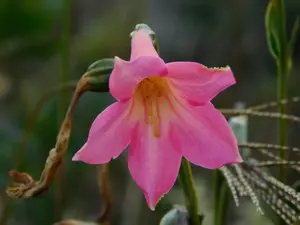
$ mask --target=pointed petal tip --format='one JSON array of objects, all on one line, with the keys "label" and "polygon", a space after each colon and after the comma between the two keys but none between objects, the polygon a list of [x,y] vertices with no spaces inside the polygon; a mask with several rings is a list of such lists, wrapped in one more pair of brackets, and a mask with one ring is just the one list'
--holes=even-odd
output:
[{"label": "pointed petal tip", "polygon": [[120,57],[116,56],[115,55],[114,60],[115,65],[117,65],[118,66],[123,64],[123,61]]},{"label": "pointed petal tip", "polygon": [[178,92],[181,97],[188,100],[193,105],[202,105],[210,101],[215,97],[221,92],[227,88],[235,84],[236,82],[233,72],[229,66],[221,67],[213,67],[209,68],[199,63],[193,62],[188,62],[183,61],[179,62],[175,62],[167,63],[168,72],[168,76],[172,81],[173,86]]},{"label": "pointed petal tip", "polygon": [[117,56],[116,57],[115,55],[114,60],[119,61],[117,60],[121,60],[121,58]]},{"label": "pointed petal tip", "polygon": [[155,211],[155,207],[157,206],[149,206],[149,207],[151,211]]},{"label": "pointed petal tip", "polygon": [[79,152],[78,152],[72,157],[72,161],[81,161]]},{"label": "pointed petal tip", "polygon": [[239,153],[236,161],[238,163],[243,163],[244,161],[240,154]]},{"label": "pointed petal tip", "polygon": [[218,67],[220,68],[216,67],[218,68],[212,68],[215,69],[217,71],[226,72],[230,74],[231,82],[231,84],[229,86],[236,84],[236,80],[232,70],[230,66],[228,65],[224,67]]},{"label": "pointed petal tip", "polygon": [[161,198],[157,198],[151,197],[150,196],[148,193],[144,192],[144,195],[146,199],[146,201],[150,210],[153,211],[155,211],[156,206],[159,201]]},{"label": "pointed petal tip", "polygon": [[83,161],[82,158],[82,152],[86,149],[87,145],[87,141],[74,155],[72,158],[72,161]]},{"label": "pointed petal tip", "polygon": [[235,160],[230,161],[226,163],[224,163],[217,168],[219,168],[223,166],[237,164],[243,163],[244,161],[240,154],[238,154]]},{"label": "pointed petal tip", "polygon": [[146,192],[144,192],[144,195],[148,206],[151,211],[155,211],[157,205],[161,200],[168,192],[167,192],[163,194],[155,193],[151,194],[151,195]]}]

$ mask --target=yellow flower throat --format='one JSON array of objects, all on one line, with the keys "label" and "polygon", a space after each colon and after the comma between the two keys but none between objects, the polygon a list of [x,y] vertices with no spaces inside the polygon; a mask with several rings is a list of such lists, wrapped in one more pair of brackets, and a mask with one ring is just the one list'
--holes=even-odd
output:
[{"label": "yellow flower throat", "polygon": [[150,77],[143,80],[139,83],[135,90],[135,96],[141,99],[143,103],[145,110],[145,116],[146,116],[145,120],[147,124],[151,124],[153,128],[154,136],[156,137],[160,137],[160,120],[158,107],[159,103],[159,101],[162,97],[166,96],[168,88],[168,85],[165,79],[161,77],[155,76],[154,77]]}]

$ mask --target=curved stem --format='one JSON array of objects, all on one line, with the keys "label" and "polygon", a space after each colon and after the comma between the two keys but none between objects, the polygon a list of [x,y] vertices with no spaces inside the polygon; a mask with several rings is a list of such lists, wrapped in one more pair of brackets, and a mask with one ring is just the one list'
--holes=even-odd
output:
[{"label": "curved stem", "polygon": [[189,215],[191,221],[191,225],[201,225],[200,216],[199,218],[198,209],[198,200],[197,196],[194,182],[191,167],[188,161],[184,158],[182,158],[181,166],[179,174],[179,179],[185,196],[186,204]]},{"label": "curved stem", "polygon": [[111,193],[109,177],[109,165],[108,163],[106,164],[100,165],[98,170],[100,171],[98,173],[99,177],[98,181],[99,185],[99,189],[103,206],[98,219],[97,220],[97,224],[102,225],[110,225],[110,218],[112,202],[111,199]]},{"label": "curved stem", "polygon": [[56,144],[54,148],[50,150],[49,155],[46,161],[44,169],[40,177],[40,181],[35,181],[29,174],[25,173],[21,173],[17,171],[13,170],[9,174],[14,182],[15,182],[12,186],[7,188],[6,191],[7,195],[12,198],[28,198],[39,195],[43,193],[48,189],[54,178],[65,154],[67,150],[72,126],[72,121],[75,108],[80,97],[84,93],[90,89],[90,85],[88,82],[88,78],[84,75],[79,81],[70,104],[64,120],[61,126],[57,139]]},{"label": "curved stem", "polygon": [[[26,147],[31,133],[37,120],[41,110],[43,107],[53,95],[61,92],[70,91],[76,88],[76,81],[71,81],[57,86],[47,91],[41,98],[37,103],[35,107],[31,113],[30,114],[24,131],[20,143],[16,156],[14,164],[14,168],[19,169],[22,167],[22,164]],[[8,198],[7,198],[4,204],[4,205],[0,219],[0,225],[6,225],[10,215],[12,208],[12,200]]]}]

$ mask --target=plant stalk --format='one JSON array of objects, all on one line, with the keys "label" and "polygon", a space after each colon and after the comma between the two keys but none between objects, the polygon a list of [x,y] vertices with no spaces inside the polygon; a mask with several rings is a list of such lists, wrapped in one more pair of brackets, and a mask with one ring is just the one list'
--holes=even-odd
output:
[{"label": "plant stalk", "polygon": [[[283,100],[283,99],[287,99],[287,83],[289,70],[288,67],[289,58],[288,60],[288,47],[286,31],[286,24],[285,5],[284,0],[274,0],[277,13],[276,12],[277,17],[279,33],[279,48],[280,46],[279,56],[277,60],[277,97],[279,102]],[[279,145],[286,146],[287,144],[287,122],[281,119],[278,122],[278,137]],[[280,181],[285,183],[287,180],[287,170],[284,166],[280,166],[279,177]],[[287,114],[287,105],[281,104],[278,108],[279,113],[283,114]],[[287,160],[287,155],[286,151],[282,149],[280,152],[280,156],[282,160]]]},{"label": "plant stalk", "polygon": [[193,177],[190,163],[184,158],[182,158],[182,160],[179,175],[179,179],[184,193],[186,204],[187,209],[190,217],[191,225],[201,225],[200,218],[198,212],[198,199],[197,197],[195,185]]}]

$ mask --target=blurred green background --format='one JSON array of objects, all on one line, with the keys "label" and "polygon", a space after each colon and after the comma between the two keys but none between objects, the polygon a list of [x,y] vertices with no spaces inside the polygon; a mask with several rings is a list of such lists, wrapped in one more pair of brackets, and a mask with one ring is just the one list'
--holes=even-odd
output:
[{"label": "blurred green background", "polygon": [[[92,0],[69,0],[70,8],[71,35],[68,40],[70,51],[69,66],[71,74],[64,79],[77,81],[91,63],[101,58],[119,56],[125,59],[129,59],[130,47],[129,34],[137,23],[147,23],[157,33],[162,58],[167,62],[187,60],[199,62],[208,66],[221,66],[230,65],[236,76],[237,84],[219,95],[214,101],[216,107],[231,108],[236,101],[243,101],[249,106],[276,99],[276,68],[274,60],[269,54],[265,36],[264,19],[267,0],[226,0],[112,0],[108,1]],[[21,140],[27,120],[36,103],[47,90],[63,82],[61,74],[64,69],[61,63],[62,29],[64,10],[64,1],[52,0],[0,0],[0,219],[6,200],[4,189],[10,182],[7,172],[14,168]],[[18,200],[13,202],[7,225],[49,225],[62,219],[72,218],[89,221],[95,220],[100,210],[101,202],[97,185],[97,170],[95,166],[71,162],[71,157],[85,141],[92,121],[113,99],[109,94],[87,93],[81,100],[76,112],[69,151],[66,157],[62,184],[52,186],[50,192],[41,197],[28,200]],[[111,162],[111,176],[113,199],[112,224],[129,225],[150,225],[157,224],[164,213],[174,204],[184,204],[184,199],[177,184],[161,202],[154,213],[147,208],[141,191],[132,180],[127,169],[126,152],[119,158]],[[41,111],[25,152],[20,170],[30,173],[37,179],[42,171],[48,152],[54,145],[61,118],[71,96],[70,92],[63,96],[58,94],[49,100]],[[212,172],[198,168],[193,168],[200,197],[199,202],[201,211],[206,213],[205,224],[211,224],[212,204]],[[264,119],[250,119],[250,140],[276,144],[276,121]],[[230,205],[229,224],[268,224],[268,220],[258,215],[252,205],[245,200],[240,208]],[[299,37],[295,46],[293,70],[290,75],[288,88],[290,96],[299,96],[300,72],[300,41]],[[287,0],[287,26],[289,31],[300,10],[300,0]],[[289,142],[296,146],[300,146],[300,126],[289,126]],[[300,113],[300,107],[294,106],[289,109],[295,114]],[[61,98],[67,99],[62,103]]]}]

